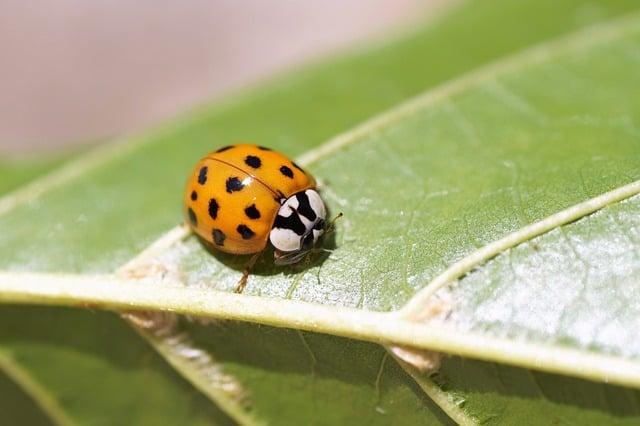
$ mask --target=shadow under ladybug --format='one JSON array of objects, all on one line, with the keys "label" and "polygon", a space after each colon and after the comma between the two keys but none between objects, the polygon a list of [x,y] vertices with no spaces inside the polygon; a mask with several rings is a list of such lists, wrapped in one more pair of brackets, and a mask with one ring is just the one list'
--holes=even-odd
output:
[{"label": "shadow under ladybug", "polygon": [[336,240],[337,233],[335,224],[336,220],[343,216],[340,212],[328,223],[323,223],[322,231],[317,239],[310,239],[307,233],[300,237],[300,249],[293,252],[282,253],[277,250],[271,242],[262,250],[254,254],[242,255],[227,253],[220,251],[210,242],[200,237],[198,239],[203,248],[225,266],[243,274],[236,285],[235,292],[242,293],[250,275],[269,276],[290,272],[296,274],[308,269],[322,265],[330,256],[332,251],[337,247]]}]

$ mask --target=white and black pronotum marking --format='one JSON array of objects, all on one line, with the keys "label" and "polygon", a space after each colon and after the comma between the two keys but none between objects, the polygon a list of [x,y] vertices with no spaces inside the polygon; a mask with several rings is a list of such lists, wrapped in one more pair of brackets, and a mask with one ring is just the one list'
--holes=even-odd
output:
[{"label": "white and black pronotum marking", "polygon": [[275,248],[275,264],[290,264],[298,262],[309,250],[313,248],[325,229],[326,209],[318,193],[314,190],[309,189],[298,193],[290,197],[281,205],[270,234],[270,242]]}]

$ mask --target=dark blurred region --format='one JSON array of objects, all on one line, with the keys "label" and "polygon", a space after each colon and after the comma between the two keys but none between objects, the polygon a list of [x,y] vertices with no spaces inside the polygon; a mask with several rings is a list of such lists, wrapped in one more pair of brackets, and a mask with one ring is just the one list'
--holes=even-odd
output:
[{"label": "dark blurred region", "polygon": [[63,145],[97,141],[138,130],[235,88],[245,86],[269,75],[326,53],[345,48],[394,29],[405,27],[435,11],[446,0],[373,0],[275,1],[192,0],[184,2],[157,0],[122,1],[87,1],[73,0],[41,1],[2,0],[0,7],[0,152],[50,151]]}]

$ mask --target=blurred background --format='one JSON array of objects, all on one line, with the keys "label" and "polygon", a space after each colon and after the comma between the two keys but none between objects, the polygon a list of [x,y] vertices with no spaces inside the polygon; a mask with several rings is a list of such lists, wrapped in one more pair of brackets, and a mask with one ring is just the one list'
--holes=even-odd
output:
[{"label": "blurred background", "polygon": [[191,0],[183,2],[159,0],[98,0],[94,1],[68,0],[42,1],[0,0],[0,156],[19,155],[31,152],[52,152],[60,148],[95,143],[143,129],[193,107],[325,55],[342,51],[412,25],[438,12],[448,0],[375,0],[277,1]]}]

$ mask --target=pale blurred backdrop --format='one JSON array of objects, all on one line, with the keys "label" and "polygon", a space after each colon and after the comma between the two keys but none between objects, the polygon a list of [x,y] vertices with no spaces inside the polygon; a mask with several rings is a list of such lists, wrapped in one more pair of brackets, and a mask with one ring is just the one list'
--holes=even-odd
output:
[{"label": "pale blurred backdrop", "polygon": [[48,1],[0,0],[0,154],[52,151],[66,145],[93,143],[140,130],[234,89],[252,84],[315,58],[400,31],[436,13],[447,0],[326,0],[322,1],[212,0],[169,1],[165,0],[56,0]]}]

